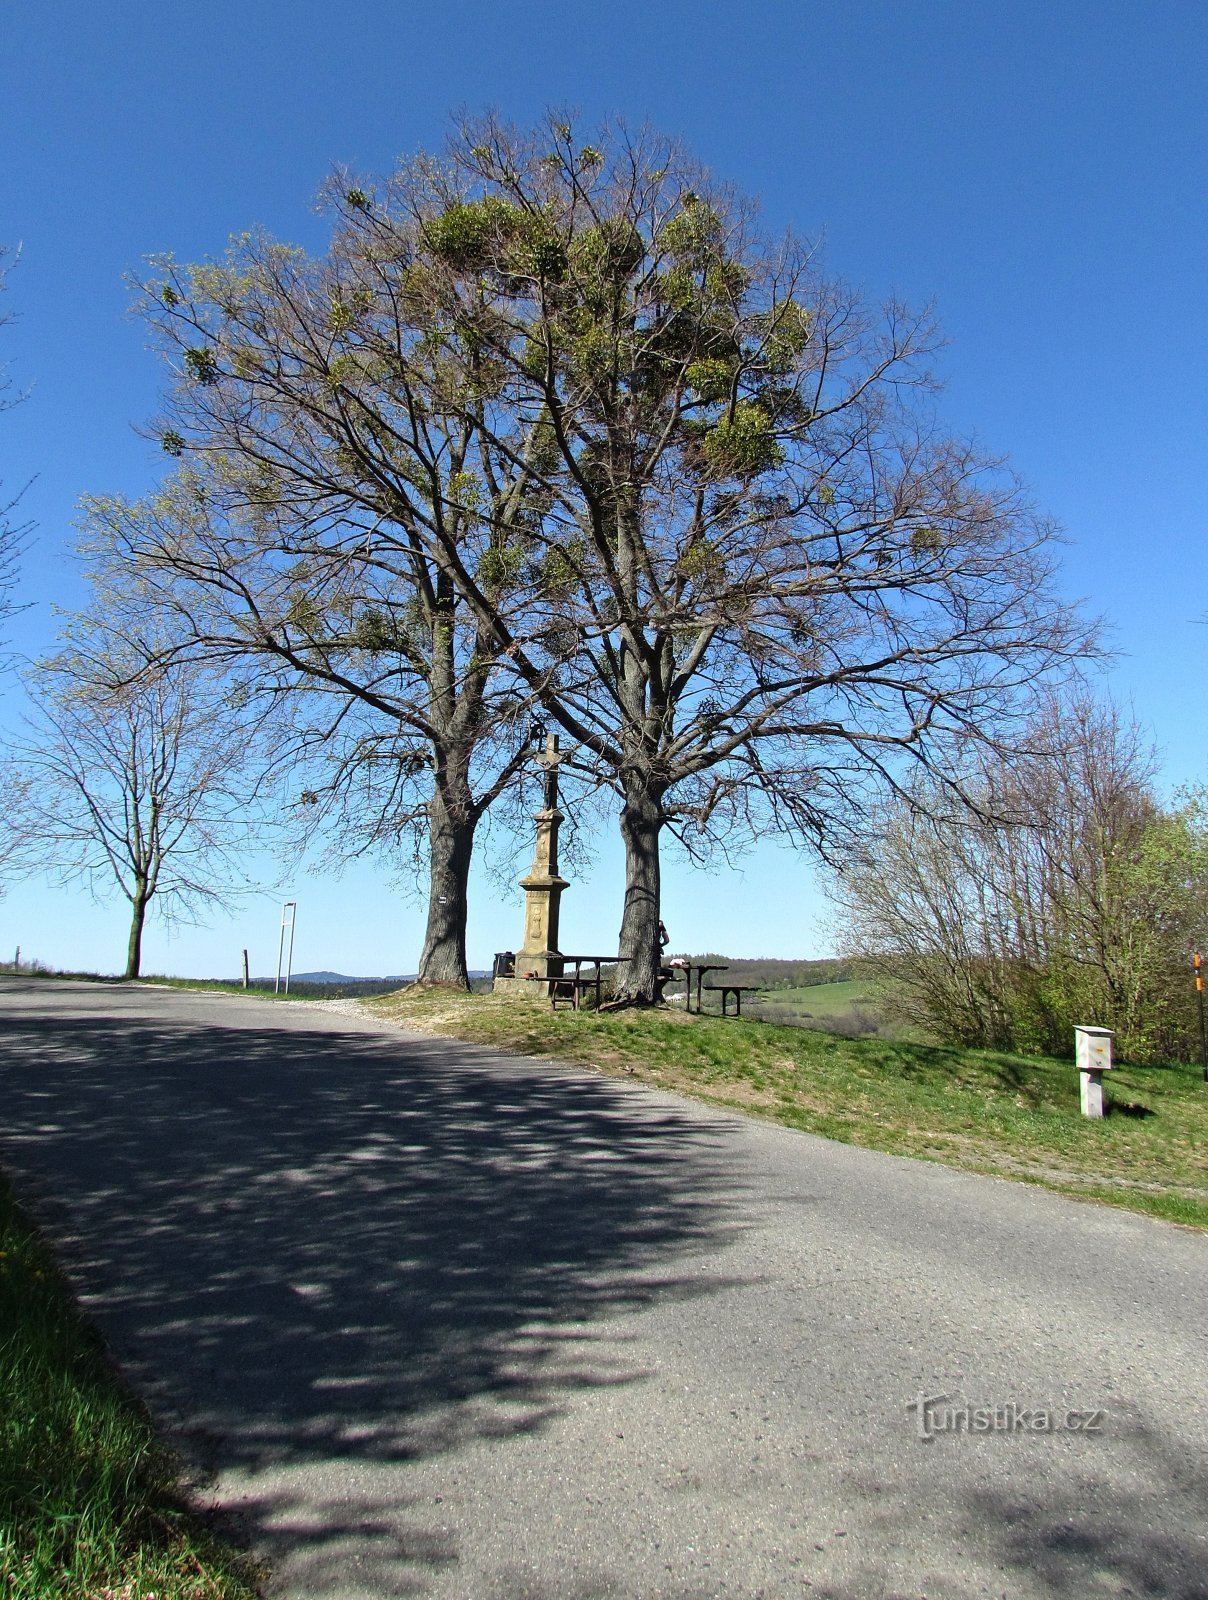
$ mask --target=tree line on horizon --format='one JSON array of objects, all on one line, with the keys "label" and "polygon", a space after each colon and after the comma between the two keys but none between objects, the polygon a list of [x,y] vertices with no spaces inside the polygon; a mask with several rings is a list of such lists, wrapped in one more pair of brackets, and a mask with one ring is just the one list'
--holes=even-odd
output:
[{"label": "tree line on horizon", "polygon": [[467,884],[480,827],[491,815],[505,836],[529,805],[535,722],[563,736],[572,805],[615,815],[627,853],[620,913],[618,1002],[651,1004],[658,994],[661,852],[668,834],[694,861],[773,833],[828,861],[856,861],[894,804],[919,815],[987,816],[978,760],[1007,762],[1045,693],[1098,650],[1094,628],[1057,595],[1054,532],[1005,465],[945,431],[935,409],[934,321],[894,303],[877,308],[825,272],[808,241],[765,236],[750,200],[712,179],[674,140],[617,126],[588,138],[556,114],[526,132],[489,117],[460,124],[439,156],[422,152],[379,180],[336,171],[322,190],[331,239],[319,255],[249,231],[218,261],[155,260],[134,286],[137,311],[166,368],[163,414],[149,423],[172,467],[153,495],[88,499],[81,550],[96,598],[28,677],[36,722],[14,767],[27,799],[17,859],[120,881],[134,912],[127,971],[137,972],[143,914],[154,898],[185,913],[236,889],[249,826],[287,825],[335,852],[415,861],[428,875],[428,913],[419,980],[466,985]]}]

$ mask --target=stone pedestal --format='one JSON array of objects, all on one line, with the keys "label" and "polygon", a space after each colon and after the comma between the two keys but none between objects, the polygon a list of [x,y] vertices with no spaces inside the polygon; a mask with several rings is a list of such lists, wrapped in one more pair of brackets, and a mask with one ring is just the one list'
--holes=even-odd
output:
[{"label": "stone pedestal", "polygon": [[533,817],[536,828],[534,856],[529,872],[519,882],[525,893],[524,933],[521,946],[515,953],[514,977],[495,979],[496,992],[527,992],[535,981],[562,974],[562,959],[558,950],[560,897],[569,882],[558,873],[558,832],[564,818],[558,807],[558,767],[562,759],[557,738],[551,734],[538,761],[544,770],[544,805]]},{"label": "stone pedestal", "polygon": [[537,831],[534,859],[528,874],[519,881],[525,892],[524,940],[516,953],[516,976],[531,972],[541,977],[562,972],[558,951],[560,896],[569,883],[557,871],[557,836],[563,816],[557,809],[546,808],[534,815]]}]

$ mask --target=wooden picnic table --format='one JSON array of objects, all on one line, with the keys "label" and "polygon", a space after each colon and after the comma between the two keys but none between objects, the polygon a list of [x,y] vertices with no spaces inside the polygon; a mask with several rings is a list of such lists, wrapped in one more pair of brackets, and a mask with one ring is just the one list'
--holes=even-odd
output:
[{"label": "wooden picnic table", "polygon": [[[597,1010],[600,1006],[602,994],[602,966],[616,964],[619,958],[614,955],[579,955],[564,953],[557,958],[564,964],[574,964],[574,975],[549,973],[548,977],[550,1005],[556,1010],[558,1004],[569,1002],[575,1010],[580,1009],[583,992],[595,991]],[[586,979],[582,974],[582,967],[589,964],[595,969]],[[570,993],[558,993],[559,984]]]},{"label": "wooden picnic table", "polygon": [[698,1015],[702,1009],[702,988],[705,975],[711,972],[725,972],[729,970],[728,964],[710,963],[695,964],[685,959],[678,959],[668,964],[671,970],[685,975],[686,988],[685,995],[685,1011],[691,1012],[692,973],[696,973],[696,1008]]},{"label": "wooden picnic table", "polygon": [[735,1000],[736,1010],[736,1017],[741,1017],[742,994],[759,993],[762,986],[758,985],[744,985],[740,983],[722,983],[704,986],[708,992],[718,992],[721,996],[721,1013],[723,1017],[728,1016],[728,996],[733,995]]}]

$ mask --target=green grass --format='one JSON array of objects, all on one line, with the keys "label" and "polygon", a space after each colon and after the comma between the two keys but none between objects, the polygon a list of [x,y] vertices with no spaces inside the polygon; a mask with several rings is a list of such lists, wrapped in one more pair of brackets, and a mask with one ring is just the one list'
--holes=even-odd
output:
[{"label": "green grass", "polygon": [[15,1600],[229,1600],[251,1600],[254,1573],[245,1559],[220,1543],[186,1507],[179,1491],[178,1463],[157,1441],[146,1413],[121,1385],[94,1330],[79,1313],[46,1245],[21,1215],[6,1184],[0,1179],[0,1594]]},{"label": "green grass", "polygon": [[773,989],[748,997],[744,1010],[764,1021],[802,1027],[818,1026],[824,1029],[842,1031],[850,1035],[893,1032],[886,1021],[885,996],[876,983],[867,978],[781,989]]},{"label": "green grass", "polygon": [[601,1071],[629,1076],[853,1144],[1029,1183],[1208,1229],[1208,1089],[1197,1066],[1119,1067],[1109,1075],[1110,1114],[1100,1122],[1081,1117],[1078,1074],[1071,1062],[874,1038],[853,1039],[814,1030],[683,1013],[671,1008],[610,1014],[550,1010],[548,1004],[510,997],[410,990],[367,1002],[370,1010],[399,1022],[527,1053],[580,1062]]},{"label": "green grass", "polygon": [[878,1006],[879,1000],[872,986],[866,980],[848,980],[840,982],[828,983],[792,988],[766,990],[759,995],[760,1004],[786,1006],[818,1018],[825,1018],[849,1012],[855,1005]]}]

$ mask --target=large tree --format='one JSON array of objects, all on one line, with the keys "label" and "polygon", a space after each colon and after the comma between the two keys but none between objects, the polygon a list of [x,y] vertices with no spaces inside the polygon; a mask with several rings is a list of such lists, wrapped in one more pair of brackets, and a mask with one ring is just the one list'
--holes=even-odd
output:
[{"label": "large tree", "polygon": [[525,766],[527,729],[523,700],[494,675],[490,641],[435,565],[405,548],[406,533],[349,502],[334,516],[297,521],[297,505],[285,487],[268,520],[226,500],[230,484],[186,472],[147,500],[93,499],[87,509],[92,560],[111,590],[136,593],[157,615],[173,617],[175,657],[211,661],[234,676],[271,731],[271,760],[279,778],[290,777],[295,825],[305,836],[324,829],[336,855],[345,859],[371,850],[394,862],[415,843],[427,847],[428,924],[417,970],[420,981],[468,986],[465,941],[468,883],[475,830]]},{"label": "large tree", "polygon": [[[338,174],[326,191],[337,220],[330,251],[319,261],[255,235],[239,240],[223,265],[189,269],[162,262],[142,302],[179,374],[162,442],[196,464],[192,481],[224,528],[200,553],[173,528],[125,540],[143,574],[159,574],[164,601],[204,614],[203,587],[226,615],[214,629],[376,707],[432,750],[433,906],[444,896],[464,924],[464,873],[477,816],[521,766],[520,738],[485,761],[480,736],[537,700],[619,798],[628,870],[620,938],[623,999],[651,1000],[657,992],[661,834],[669,825],[689,847],[774,826],[826,850],[840,837],[873,784],[899,781],[904,765],[951,769],[953,747],[1001,736],[1027,688],[1085,644],[1081,627],[1053,595],[1052,532],[1006,470],[937,426],[926,363],[934,329],[896,304],[877,311],[824,275],[806,244],[760,238],[749,205],[714,184],[673,142],[620,130],[586,143],[555,117],[527,136],[490,121],[461,130],[443,159],[417,158],[380,185]],[[403,663],[398,692],[382,693],[383,657]]]},{"label": "large tree", "polygon": [[490,120],[462,128],[442,161],[408,162],[386,183],[340,181],[344,258],[402,261],[442,345],[454,402],[499,459],[537,468],[545,491],[540,518],[484,525],[506,580],[489,589],[461,550],[433,529],[461,592],[508,665],[619,795],[628,871],[620,939],[622,1000],[649,1001],[657,994],[661,832],[670,824],[687,843],[774,825],[825,849],[854,818],[871,784],[899,781],[904,763],[950,770],[954,747],[1003,735],[1028,687],[1086,644],[1082,627],[1053,594],[1052,530],[1002,466],[939,429],[930,405],[932,324],[894,304],[877,311],[820,272],[813,250],[790,237],[771,244],[756,232],[751,207],[715,184],[674,144],[646,131],[606,133],[587,143],[556,117],[527,135]]},{"label": "large tree", "polygon": [[[308,791],[342,817],[350,794],[362,809],[353,838],[394,841],[422,814],[429,846],[429,909],[420,980],[467,983],[465,944],[467,888],[475,830],[527,763],[529,689],[499,667],[499,647],[488,617],[470,608],[455,579],[468,571],[488,604],[508,580],[506,542],[542,514],[548,495],[535,460],[536,429],[514,454],[515,432],[503,450],[477,425],[478,404],[496,382],[496,371],[446,329],[411,250],[351,248],[344,226],[319,260],[257,234],[240,238],[223,263],[186,267],[165,260],[142,286],[142,306],[175,375],[159,437],[170,455],[185,458],[182,478],[147,504],[99,501],[91,505],[91,527],[120,583],[138,582],[151,602],[173,613],[190,650],[249,665],[273,694],[305,690],[301,746],[312,756],[328,751],[328,788]],[[339,213],[359,216],[364,197],[338,190]]]}]

